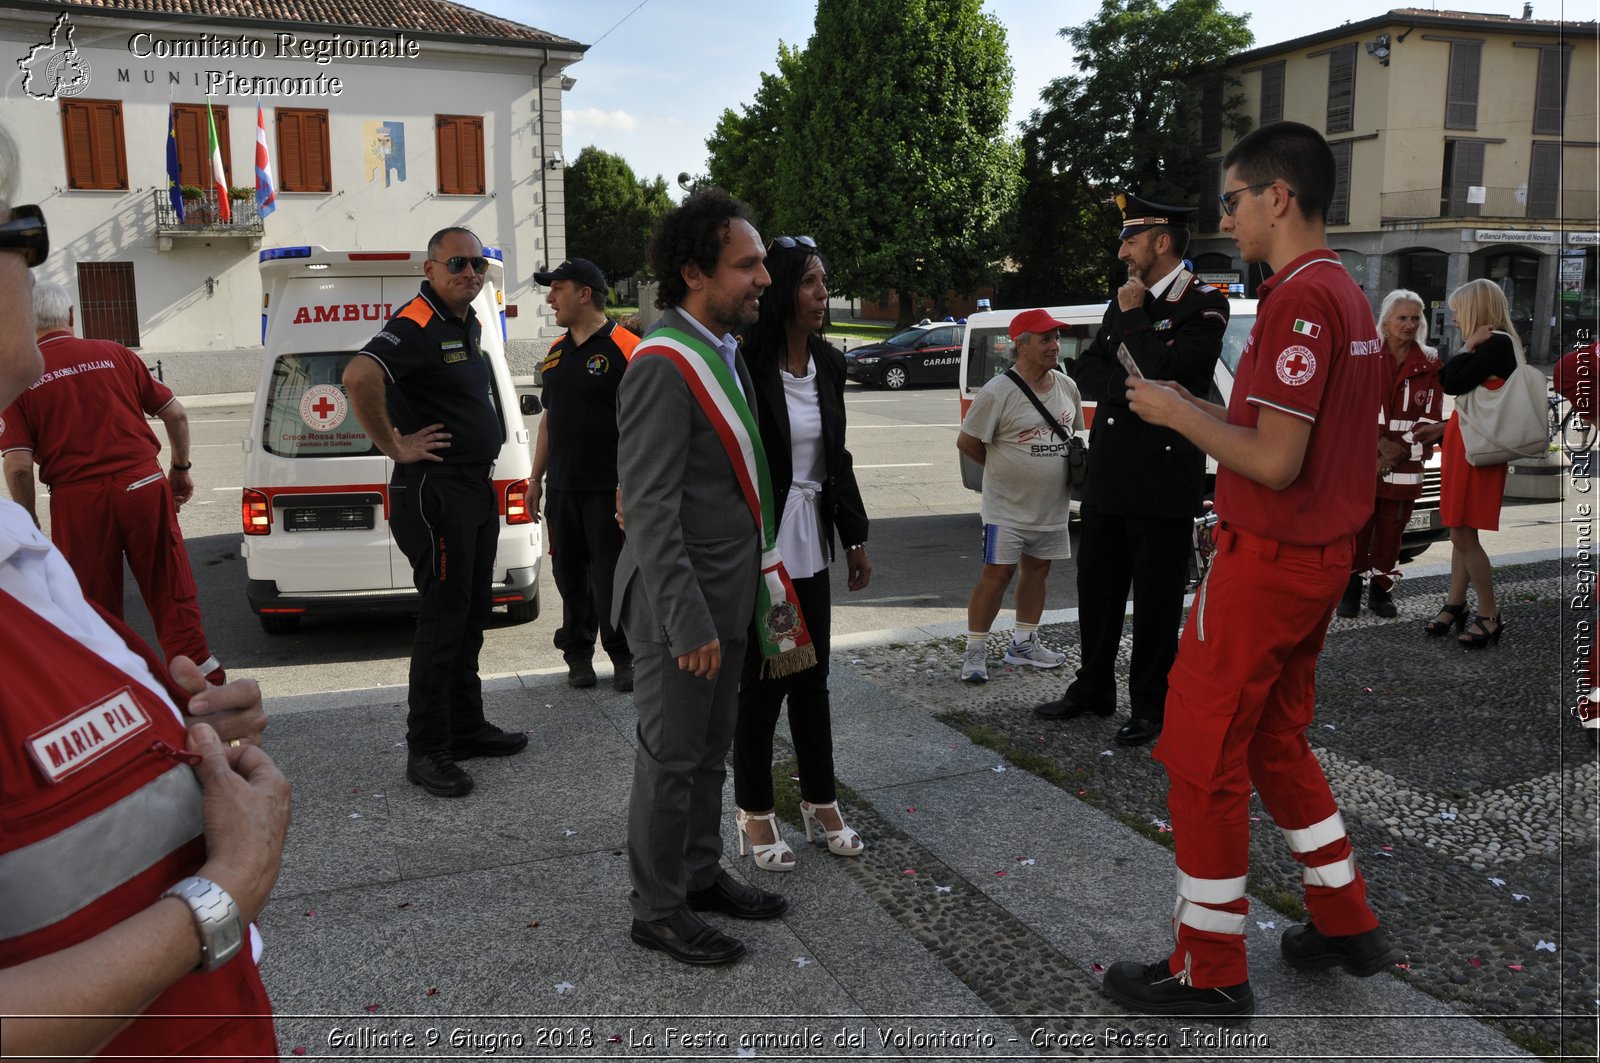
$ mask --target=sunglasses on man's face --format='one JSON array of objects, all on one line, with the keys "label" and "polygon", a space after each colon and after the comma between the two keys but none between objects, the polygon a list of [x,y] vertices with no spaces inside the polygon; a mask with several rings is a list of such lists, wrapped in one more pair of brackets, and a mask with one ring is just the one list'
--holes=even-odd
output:
[{"label": "sunglasses on man's face", "polygon": [[486,272],[488,261],[484,256],[453,256],[444,260],[430,260],[443,265],[451,275],[459,275],[469,264],[475,273],[481,275]]},{"label": "sunglasses on man's face", "polygon": [[817,245],[811,236],[801,235],[803,236],[779,236],[773,239],[768,248],[775,247],[786,249],[791,249],[798,246],[815,250]]},{"label": "sunglasses on man's face", "polygon": [[13,251],[23,255],[27,266],[36,267],[46,260],[49,248],[48,231],[41,208],[36,205],[19,205],[11,208],[11,219],[0,226],[0,250]]}]

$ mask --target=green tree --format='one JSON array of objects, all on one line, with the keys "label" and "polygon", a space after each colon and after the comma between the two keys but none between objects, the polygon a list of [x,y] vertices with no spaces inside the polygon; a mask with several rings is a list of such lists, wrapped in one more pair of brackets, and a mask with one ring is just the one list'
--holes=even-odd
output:
[{"label": "green tree", "polygon": [[975,0],[818,0],[813,34],[802,57],[783,73],[790,90],[778,140],[775,199],[764,234],[803,233],[814,235],[828,256],[834,281],[842,291],[866,295],[892,288],[900,293],[899,321],[910,322],[914,296],[941,298],[948,289],[969,290],[991,273],[1002,251],[998,239],[1016,193],[1020,158],[1016,145],[1004,135],[1013,77],[1002,25]]},{"label": "green tree", "polygon": [[789,105],[792,95],[792,82],[804,58],[802,50],[779,42],[776,73],[763,72],[752,102],[736,110],[725,109],[707,142],[709,183],[722,187],[754,209],[759,224],[770,227],[774,217],[778,147],[789,130]]},{"label": "green tree", "polygon": [[594,262],[611,282],[640,273],[647,264],[647,250],[650,233],[656,219],[673,207],[665,181],[659,174],[651,181],[639,180],[625,159],[592,146],[585,147],[566,171],[565,194],[566,245],[569,257],[584,257]]},{"label": "green tree", "polygon": [[1088,303],[1107,297],[1108,247],[1117,219],[1116,210],[1097,200],[1092,191],[1075,173],[1059,170],[1040,157],[1038,135],[1023,136],[1022,190],[1006,244],[1018,268],[1002,280],[996,305],[1016,307]]}]

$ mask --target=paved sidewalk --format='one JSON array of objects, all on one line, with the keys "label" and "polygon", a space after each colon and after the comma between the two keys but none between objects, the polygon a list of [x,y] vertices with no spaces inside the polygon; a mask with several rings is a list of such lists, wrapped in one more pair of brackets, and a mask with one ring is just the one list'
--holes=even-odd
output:
[{"label": "paved sidewalk", "polygon": [[[284,1058],[823,1058],[834,1056],[940,1059],[1058,1053],[1085,1058],[1514,1060],[1561,1041],[1594,1055],[1595,763],[1554,705],[1559,562],[1506,573],[1508,630],[1503,645],[1475,656],[1418,638],[1415,628],[1438,596],[1426,578],[1403,583],[1399,620],[1335,621],[1321,673],[1326,729],[1312,738],[1329,763],[1381,915],[1411,953],[1411,969],[1366,980],[1291,972],[1275,955],[1286,916],[1281,838],[1263,821],[1249,935],[1257,1016],[1239,1025],[1127,1016],[1098,992],[1100,968],[1121,959],[1150,960],[1166,952],[1174,867],[1155,820],[1164,815],[1158,766],[1108,742],[1116,720],[1044,725],[1027,708],[1060,690],[1062,673],[1014,673],[993,660],[989,685],[974,691],[953,679],[960,651],[945,640],[850,640],[835,651],[836,751],[846,813],[869,847],[854,861],[806,845],[795,822],[785,829],[800,858],[796,873],[767,875],[737,857],[727,788],[726,865],[791,899],[784,919],[747,924],[711,917],[746,941],[750,955],[731,968],[689,969],[629,942],[625,829],[635,715],[628,695],[568,689],[558,674],[492,683],[489,718],[533,736],[523,756],[469,762],[479,788],[465,800],[432,799],[403,780],[404,689],[388,688],[274,702],[268,747],[295,783],[295,820],[282,876],[261,924]],[[1075,622],[1050,625],[1045,636],[1076,658]],[[1513,1016],[1499,1027],[1472,1016]]]}]

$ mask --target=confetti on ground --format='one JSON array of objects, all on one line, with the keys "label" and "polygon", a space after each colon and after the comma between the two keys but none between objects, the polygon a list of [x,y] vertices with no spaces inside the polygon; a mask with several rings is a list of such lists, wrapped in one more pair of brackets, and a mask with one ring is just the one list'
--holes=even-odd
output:
[{"label": "confetti on ground", "polygon": [[1517,972],[1522,972],[1525,967],[1521,964],[1506,964],[1507,969]]},{"label": "confetti on ground", "polygon": [[353,812],[349,814],[348,818],[353,819],[358,819],[362,818],[362,814],[358,812]]},{"label": "confetti on ground", "polygon": [[1251,822],[1261,822],[1260,817],[1253,814],[1248,817]]},{"label": "confetti on ground", "polygon": [[741,1047],[737,1049],[737,1057],[746,1058],[754,1058],[756,1054],[755,1048],[745,1047]]},{"label": "confetti on ground", "polygon": [[440,990],[436,987],[428,987],[425,991],[424,995],[428,997],[438,996]]},{"label": "confetti on ground", "polygon": [[1535,946],[1537,950],[1544,950],[1553,953],[1557,951],[1556,943],[1545,940],[1541,938]]},{"label": "confetti on ground", "polygon": [[1388,844],[1380,845],[1381,850],[1388,852],[1392,852],[1394,847]]},{"label": "confetti on ground", "polygon": [[1002,773],[1006,771],[1006,765],[999,765],[991,768],[991,771],[998,773]]},{"label": "confetti on ground", "polygon": [[399,909],[404,909],[410,907],[411,902],[403,902],[395,906]]},{"label": "confetti on ground", "polygon": [[1154,826],[1163,831],[1170,831],[1170,824],[1160,818],[1156,817],[1151,819],[1151,825]]},{"label": "confetti on ground", "polygon": [[611,1034],[607,1039],[608,1043],[619,1044],[622,1042],[622,1038],[620,1034]]},{"label": "confetti on ground", "polygon": [[1473,956],[1468,959],[1469,964],[1475,968],[1482,968],[1484,964],[1482,958],[1475,956]]},{"label": "confetti on ground", "polygon": [[1100,756],[1105,757],[1111,757],[1115,756],[1114,751],[1108,749],[1101,752]]},{"label": "confetti on ground", "polygon": [[1027,866],[1035,865],[1036,861],[1035,858],[1019,856],[1015,858],[1018,863]]},{"label": "confetti on ground", "polygon": [[537,928],[541,925],[539,921],[535,920],[527,924],[527,928]]},{"label": "confetti on ground", "polygon": [[563,830],[562,835],[564,837],[570,837],[575,836],[577,832],[571,828]]},{"label": "confetti on ground", "polygon": [[553,988],[559,995],[563,995],[570,991],[574,990],[575,986],[569,982],[564,981],[556,984]]},{"label": "confetti on ground", "polygon": [[1104,965],[1098,962],[1093,962],[1091,966],[1094,973],[1099,974],[1103,973],[1106,969]]},{"label": "confetti on ground", "polygon": [[943,893],[947,893],[952,892],[953,887],[950,885],[937,885],[936,883],[935,888],[936,892]]},{"label": "confetti on ground", "polygon": [[1081,789],[1077,792],[1079,797],[1085,797],[1088,791],[1085,789]]},{"label": "confetti on ground", "polygon": [[353,793],[361,793],[361,787],[353,787],[350,792]]},{"label": "confetti on ground", "polygon": [[905,868],[902,873],[905,876],[914,876],[918,873],[914,868]]},{"label": "confetti on ground", "polygon": [[303,1056],[307,1054],[307,1046],[297,1046],[292,1050],[292,1054],[296,1056]]},{"label": "confetti on ground", "polygon": [[307,910],[304,914],[305,917],[314,917],[318,914],[316,910]]},{"label": "confetti on ground", "polygon": [[1337,730],[1334,724],[1324,724],[1324,729],[1331,731]]},{"label": "confetti on ground", "polygon": [[856,665],[864,663],[863,659],[859,658],[854,658],[850,659],[850,664]]},{"label": "confetti on ground", "polygon": [[1001,870],[994,873],[998,877],[1008,877],[1009,871]]},{"label": "confetti on ground", "polygon": [[917,808],[914,806],[909,806],[904,810],[910,814],[914,814],[917,812]]},{"label": "confetti on ground", "polygon": [[1442,812],[1437,815],[1442,820],[1447,820],[1452,821],[1456,820],[1457,816],[1456,812]]},{"label": "confetti on ground", "polygon": [[1409,971],[1411,970],[1411,966],[1408,962],[1402,961],[1396,963],[1395,967],[1402,970]]},{"label": "confetti on ground", "polygon": [[365,1010],[370,1013],[375,1013],[380,1010],[380,1006],[377,1003],[367,1004]]},{"label": "confetti on ground", "polygon": [[1372,693],[1374,688],[1369,687],[1363,687],[1362,690],[1366,693]]},{"label": "confetti on ground", "polygon": [[1506,885],[1505,880],[1495,877],[1490,877],[1488,880],[1491,884],[1497,887],[1502,887]]},{"label": "confetti on ground", "polygon": [[1258,928],[1265,930],[1274,929],[1277,925],[1275,920],[1273,921],[1257,921]]},{"label": "confetti on ground", "polygon": [[[403,741],[398,741],[392,744],[394,748],[400,748],[405,746],[407,744]],[[546,708],[551,707],[547,705]]]},{"label": "confetti on ground", "polygon": [[812,965],[813,961],[808,958],[803,956],[794,957],[794,962],[798,968],[803,968]]},{"label": "confetti on ground", "polygon": [[1523,902],[1530,899],[1529,895],[1512,892],[1512,895],[1514,902]]}]

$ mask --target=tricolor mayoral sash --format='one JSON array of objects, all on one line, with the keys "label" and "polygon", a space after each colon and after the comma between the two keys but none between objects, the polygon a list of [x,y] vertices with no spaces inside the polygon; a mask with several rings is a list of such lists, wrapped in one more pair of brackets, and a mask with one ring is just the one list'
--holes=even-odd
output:
[{"label": "tricolor mayoral sash", "polygon": [[640,342],[632,357],[633,362],[648,356],[665,357],[679,369],[690,391],[715,430],[729,460],[747,504],[761,532],[763,546],[755,615],[764,677],[785,677],[817,664],[816,651],[777,546],[777,522],[774,497],[767,459],[752,413],[741,386],[718,352],[701,338],[671,328],[655,331]]}]

